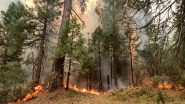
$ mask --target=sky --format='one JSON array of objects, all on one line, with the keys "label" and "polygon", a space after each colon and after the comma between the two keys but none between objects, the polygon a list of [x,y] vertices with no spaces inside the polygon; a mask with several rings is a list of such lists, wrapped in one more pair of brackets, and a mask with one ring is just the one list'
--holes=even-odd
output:
[{"label": "sky", "polygon": [[[0,9],[1,11],[7,9],[8,5],[10,4],[12,0],[4,0],[0,0]],[[16,0],[13,0],[14,1]]]}]

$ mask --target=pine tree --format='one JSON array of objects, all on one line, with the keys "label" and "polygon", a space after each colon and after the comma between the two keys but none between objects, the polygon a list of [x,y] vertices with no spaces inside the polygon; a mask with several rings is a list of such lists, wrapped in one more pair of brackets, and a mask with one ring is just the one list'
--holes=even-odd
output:
[{"label": "pine tree", "polygon": [[[61,57],[61,56],[56,55],[53,61],[53,67],[52,71],[54,72],[56,76],[54,80],[52,82],[50,86],[50,91],[53,91],[59,89],[61,86],[63,89],[64,85],[64,68],[65,56]],[[73,0],[64,0],[64,8],[62,14],[63,12],[62,17],[61,24],[58,41],[57,47],[58,49],[61,45],[66,44],[61,40],[67,36],[65,34],[69,33],[68,29],[66,29],[70,27],[69,26],[70,16],[72,15],[72,11],[77,15],[75,11],[72,8],[72,6]],[[84,11],[86,6],[85,3],[86,0],[79,0],[82,11]]]},{"label": "pine tree", "polygon": [[24,48],[26,47],[26,43],[29,38],[28,37],[33,34],[33,29],[35,29],[35,27],[31,20],[29,19],[33,16],[32,15],[27,9],[25,9],[24,5],[19,2],[18,3],[14,3],[10,4],[8,9],[6,12],[2,12],[3,17],[2,18],[2,26],[1,30],[2,34],[0,38],[3,39],[1,46],[3,47],[1,47],[3,51],[1,57],[3,62],[2,63],[0,66],[0,83],[2,86],[3,87],[1,91],[0,89],[0,101],[4,102],[2,103],[6,103],[11,99],[15,99],[15,97],[20,96],[21,96],[22,92],[21,91],[21,84],[23,84],[25,80],[26,76],[25,77],[25,72],[22,67],[21,62],[22,64],[22,58],[21,56],[24,52]]},{"label": "pine tree", "polygon": [[35,0],[34,2],[36,7],[32,10],[36,10],[36,15],[34,19],[37,21],[37,29],[36,36],[38,43],[38,56],[36,60],[36,67],[34,75],[34,84],[39,84],[41,76],[41,73],[43,69],[44,59],[46,54],[46,50],[47,44],[48,43],[50,39],[47,39],[57,30],[53,29],[57,26],[54,23],[58,17],[60,12],[59,12],[58,8],[60,8],[61,4],[63,3],[58,1],[60,0],[52,0],[54,1],[48,0]]},{"label": "pine tree", "polygon": [[98,59],[98,65],[99,79],[99,89],[100,91],[103,90],[102,74],[101,66],[102,62],[101,64],[102,57],[101,59],[102,52],[102,48],[103,36],[103,30],[98,26],[95,31],[92,35],[92,43],[94,47],[94,50],[98,50],[94,52],[94,54],[98,54],[98,57],[95,59]]}]

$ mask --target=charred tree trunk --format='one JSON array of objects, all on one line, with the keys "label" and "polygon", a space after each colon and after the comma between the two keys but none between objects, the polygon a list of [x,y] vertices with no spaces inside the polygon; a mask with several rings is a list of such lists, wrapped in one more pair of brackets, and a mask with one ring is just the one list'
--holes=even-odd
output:
[{"label": "charred tree trunk", "polygon": [[38,55],[38,59],[36,67],[35,79],[35,83],[33,84],[37,84],[35,85],[39,84],[40,80],[42,67],[43,63],[44,53],[45,55],[44,51],[45,39],[47,31],[47,27],[48,21],[46,17],[44,20],[44,26],[42,35],[39,37],[41,38],[40,43]]},{"label": "charred tree trunk", "polygon": [[[60,88],[60,87],[64,87],[63,83],[64,81],[64,66],[65,56],[61,57],[56,57],[54,60],[53,67],[53,71],[57,73],[57,75],[53,82],[51,84],[50,91],[56,90]],[[61,34],[64,30],[68,24],[68,21],[69,23],[72,7],[72,0],[65,0],[64,3],[64,8],[62,18],[61,25],[61,29],[59,30],[61,30],[59,35],[57,47],[58,46],[62,43],[63,34]]]}]

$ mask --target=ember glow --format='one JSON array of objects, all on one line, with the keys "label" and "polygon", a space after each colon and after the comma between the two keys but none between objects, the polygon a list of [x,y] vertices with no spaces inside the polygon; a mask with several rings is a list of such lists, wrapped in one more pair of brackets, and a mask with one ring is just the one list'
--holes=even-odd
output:
[{"label": "ember glow", "polygon": [[[77,86],[75,84],[69,83],[69,88],[74,90],[78,92],[87,93],[89,93],[95,95],[99,95],[101,94],[97,91],[92,89],[93,90],[88,90],[84,88],[80,89],[81,88],[77,88]],[[66,85],[65,86],[66,88]]]}]

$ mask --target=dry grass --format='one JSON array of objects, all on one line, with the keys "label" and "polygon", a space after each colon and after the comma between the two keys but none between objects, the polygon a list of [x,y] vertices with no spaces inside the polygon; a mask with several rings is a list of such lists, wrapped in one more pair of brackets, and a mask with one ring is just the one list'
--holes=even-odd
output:
[{"label": "dry grass", "polygon": [[[144,88],[139,87],[141,88],[131,88],[123,89],[111,92],[104,94],[99,95],[95,95],[83,93],[79,93],[75,91],[71,90],[67,91],[63,90],[59,90],[55,92],[49,94],[47,93],[42,93],[38,98],[22,103],[25,104],[157,104],[157,100],[159,96],[159,89],[150,88],[142,87]],[[171,91],[161,90],[162,95],[164,98],[165,104],[185,104],[185,91]]]}]

